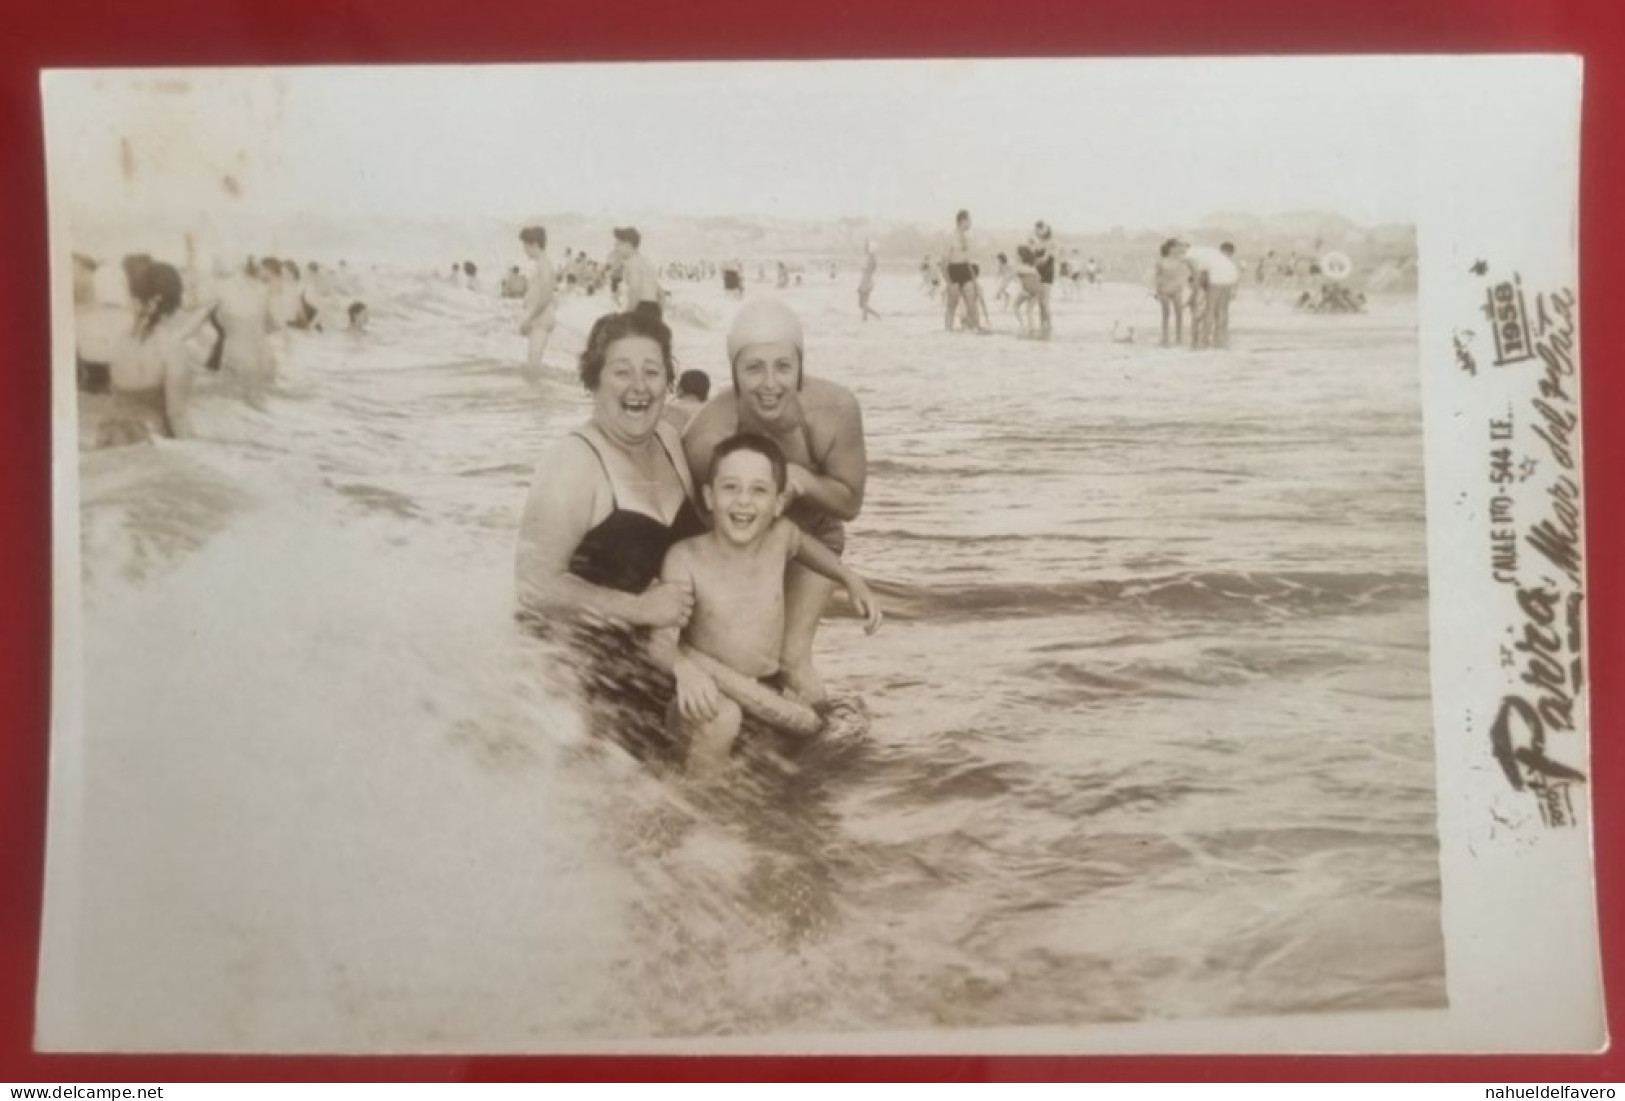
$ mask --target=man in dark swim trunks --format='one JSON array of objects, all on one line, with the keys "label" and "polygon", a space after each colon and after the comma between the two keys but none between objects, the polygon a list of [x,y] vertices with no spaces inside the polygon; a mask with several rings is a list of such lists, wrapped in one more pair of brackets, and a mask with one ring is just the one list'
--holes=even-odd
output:
[{"label": "man in dark swim trunks", "polygon": [[1038,304],[1040,316],[1039,336],[1047,340],[1052,334],[1052,300],[1057,264],[1052,242],[1052,228],[1044,221],[1035,222],[1034,232],[1027,245],[1032,251],[1040,285]]},{"label": "man in dark swim trunks", "polygon": [[[690,467],[702,485],[709,480],[713,452],[723,440],[741,431],[760,433],[774,441],[789,460],[787,518],[839,556],[845,548],[845,523],[861,511],[868,467],[860,407],[850,390],[826,380],[805,377],[803,366],[803,333],[798,317],[777,300],[759,299],[745,304],[736,318],[727,341],[734,391],[714,398],[691,422],[682,439]],[[825,692],[812,663],[813,640],[834,582],[794,564],[787,573],[783,667],[789,685],[807,704],[822,703]]]},{"label": "man in dark swim trunks", "polygon": [[975,284],[976,273],[972,258],[970,238],[971,216],[967,210],[959,210],[956,215],[955,231],[946,256],[946,274],[948,283],[945,296],[945,329],[953,332],[957,312],[963,303],[966,329],[979,332],[986,331],[978,310],[979,289]]}]

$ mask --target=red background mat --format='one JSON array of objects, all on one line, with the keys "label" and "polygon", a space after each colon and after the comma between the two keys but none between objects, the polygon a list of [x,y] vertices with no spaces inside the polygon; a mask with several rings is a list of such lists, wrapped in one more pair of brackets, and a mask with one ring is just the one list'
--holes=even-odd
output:
[{"label": "red background mat", "polygon": [[1607,430],[1612,414],[1625,414],[1625,383],[1614,360],[1625,350],[1625,312],[1611,302],[1625,287],[1618,259],[1625,232],[1625,5],[1616,0],[1349,0],[1333,4],[1293,0],[1110,0],[1083,5],[1037,0],[1014,7],[978,0],[904,3],[846,0],[784,5],[763,0],[698,0],[667,6],[620,0],[472,5],[439,0],[220,0],[202,5],[166,0],[107,6],[83,0],[11,0],[0,13],[0,286],[4,290],[0,414],[0,1030],[0,1080],[43,1083],[244,1080],[840,1079],[1349,1080],[1617,1082],[1625,1065],[1619,1054],[1577,1057],[1200,1057],[704,1058],[344,1058],[41,1056],[31,1050],[45,832],[49,718],[51,552],[47,234],[38,69],[61,66],[460,63],[564,60],[1166,55],[1312,53],[1564,52],[1586,58],[1582,187],[1582,336],[1596,859],[1611,1033],[1625,1030],[1625,806],[1615,802],[1625,777],[1620,681],[1621,572],[1612,568],[1622,540],[1620,472],[1625,470],[1625,432]]}]

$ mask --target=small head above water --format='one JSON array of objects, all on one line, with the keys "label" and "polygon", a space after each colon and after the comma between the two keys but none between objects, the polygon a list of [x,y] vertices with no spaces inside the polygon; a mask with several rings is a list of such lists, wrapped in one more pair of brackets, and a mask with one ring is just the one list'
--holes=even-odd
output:
[{"label": "small head above water", "polygon": [[677,382],[677,391],[679,395],[691,396],[703,402],[708,399],[710,390],[710,378],[703,370],[691,369],[683,372]]}]

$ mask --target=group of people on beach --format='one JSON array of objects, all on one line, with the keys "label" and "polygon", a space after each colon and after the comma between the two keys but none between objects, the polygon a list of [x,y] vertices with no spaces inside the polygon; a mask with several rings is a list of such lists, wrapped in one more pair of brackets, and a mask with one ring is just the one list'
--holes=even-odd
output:
[{"label": "group of people on beach", "polygon": [[1226,241],[1216,249],[1169,238],[1162,243],[1155,271],[1153,292],[1161,309],[1161,344],[1165,346],[1184,343],[1184,319],[1187,308],[1190,314],[1190,346],[1194,349],[1227,347],[1229,339],[1229,310],[1241,277],[1233,243]]},{"label": "group of people on beach", "polygon": [[[1010,306],[1017,318],[1019,335],[1047,339],[1052,335],[1052,301],[1058,266],[1067,266],[1066,277],[1072,278],[1072,269],[1061,261],[1049,223],[1039,219],[1026,242],[1016,248],[1016,262],[1011,264],[1007,253],[998,253],[996,301]],[[938,261],[927,255],[921,264],[922,290],[934,299],[940,294],[944,309],[944,330],[991,333],[991,315],[980,282],[981,267],[971,233],[972,217],[968,210],[959,210],[944,256]]]},{"label": "group of people on beach", "polygon": [[[1154,270],[1152,292],[1161,307],[1163,346],[1186,343],[1186,314],[1190,316],[1189,339],[1192,348],[1228,347],[1231,303],[1241,283],[1241,268],[1231,241],[1211,248],[1171,238],[1162,243]],[[1010,253],[997,252],[995,301],[1016,313],[1019,335],[1047,339],[1053,331],[1052,305],[1055,285],[1069,286],[1068,297],[1076,297],[1084,286],[1101,282],[1101,263],[1077,249],[1058,250],[1050,224],[1039,220],[1026,241]],[[921,290],[930,298],[942,300],[945,330],[988,333],[990,312],[981,288],[979,256],[972,238],[972,218],[968,211],[960,210],[942,258],[925,257],[920,264]],[[1324,282],[1318,299],[1305,292],[1297,304],[1300,309],[1362,309],[1364,298],[1331,282]],[[875,315],[868,306],[875,261],[871,247],[858,293],[864,321]],[[1124,330],[1120,323],[1114,326],[1113,339],[1131,340],[1132,329]],[[1274,252],[1258,265],[1260,282],[1267,267],[1273,271]],[[1295,254],[1282,270],[1299,271],[1306,270]]]},{"label": "group of people on beach", "polygon": [[516,568],[520,617],[535,633],[561,641],[576,660],[579,687],[596,726],[643,760],[682,765],[695,775],[721,772],[754,713],[758,737],[773,738],[772,718],[748,708],[754,692],[817,710],[829,702],[812,660],[813,639],[834,586],[842,586],[871,631],[882,615],[865,582],[842,563],[846,524],[861,511],[868,468],[861,413],[851,391],[805,372],[805,343],[799,317],[777,299],[756,299],[741,306],[726,339],[731,388],[706,401],[710,382],[703,372],[684,372],[685,414],[668,417],[676,374],[671,331],[656,312],[635,308],[605,315],[594,324],[578,363],[579,378],[593,401],[588,422],[559,441],[539,463],[521,523]]}]

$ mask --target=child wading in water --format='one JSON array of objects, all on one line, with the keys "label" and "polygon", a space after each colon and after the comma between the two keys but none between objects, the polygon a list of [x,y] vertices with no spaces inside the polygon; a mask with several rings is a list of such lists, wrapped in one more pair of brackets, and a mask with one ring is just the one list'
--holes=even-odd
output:
[{"label": "child wading in water", "polygon": [[[879,627],[882,615],[866,583],[842,564],[835,554],[780,515],[787,503],[787,462],[777,445],[764,437],[742,432],[722,442],[713,454],[711,482],[701,490],[713,523],[710,532],[679,542],[666,554],[661,581],[690,584],[694,595],[693,614],[679,636],[683,644],[768,687],[781,691],[780,654],[784,625],[785,570],[791,559],[845,586],[869,633]],[[677,695],[666,716],[673,734],[688,745],[688,771],[700,775],[713,774],[725,766],[744,719],[739,705],[721,693],[714,678],[678,650],[679,632],[674,627],[658,633],[654,645],[664,652],[676,680]]]},{"label": "child wading in water", "polygon": [[1030,247],[1024,245],[1017,248],[1018,261],[1012,273],[1018,282],[1019,292],[1013,304],[1022,336],[1037,335],[1034,315],[1038,309],[1041,292],[1041,281],[1036,265],[1036,255]]}]

